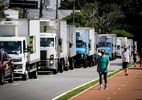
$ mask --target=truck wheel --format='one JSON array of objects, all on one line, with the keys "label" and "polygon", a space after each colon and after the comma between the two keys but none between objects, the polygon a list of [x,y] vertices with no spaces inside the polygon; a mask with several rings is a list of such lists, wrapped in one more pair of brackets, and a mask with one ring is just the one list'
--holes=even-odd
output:
[{"label": "truck wheel", "polygon": [[72,58],[70,61],[70,69],[73,70],[75,65],[74,63],[74,59]]},{"label": "truck wheel", "polygon": [[92,67],[92,61],[89,61],[89,67]]},{"label": "truck wheel", "polygon": [[87,60],[84,60],[84,65],[83,63],[84,68],[87,68],[87,62],[88,64]]},{"label": "truck wheel", "polygon": [[10,76],[10,78],[8,82],[11,83],[13,83],[14,79],[14,73],[12,69]]},{"label": "truck wheel", "polygon": [[65,71],[68,71],[69,69],[69,64],[68,62],[65,66]]},{"label": "truck wheel", "polygon": [[28,73],[29,80],[30,79],[32,79],[32,73]]},{"label": "truck wheel", "polygon": [[35,79],[37,79],[38,75],[38,64],[36,63],[35,62],[34,67],[37,69],[33,72],[32,73],[32,77]]},{"label": "truck wheel", "polygon": [[60,63],[59,61],[60,65],[60,73],[63,73],[64,67],[63,59]]},{"label": "truck wheel", "polygon": [[2,71],[2,74],[0,76],[0,84],[3,85],[4,81],[4,73]]},{"label": "truck wheel", "polygon": [[25,74],[22,74],[22,80],[25,80],[26,81],[28,76],[27,73],[23,73]]},{"label": "truck wheel", "polygon": [[95,64],[95,60],[92,61],[92,65],[94,68]]},{"label": "truck wheel", "polygon": [[38,71],[37,70],[33,72],[32,73],[32,77],[35,79],[37,79],[38,75]]}]

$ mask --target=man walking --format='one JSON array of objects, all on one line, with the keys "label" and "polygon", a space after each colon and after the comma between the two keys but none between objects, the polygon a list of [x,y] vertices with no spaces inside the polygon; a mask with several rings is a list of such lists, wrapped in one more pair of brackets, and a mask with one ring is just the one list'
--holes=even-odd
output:
[{"label": "man walking", "polygon": [[128,76],[128,66],[130,61],[131,63],[131,56],[130,52],[127,47],[126,45],[124,48],[124,50],[121,55],[122,61],[122,67],[124,70],[125,77],[126,76]]}]

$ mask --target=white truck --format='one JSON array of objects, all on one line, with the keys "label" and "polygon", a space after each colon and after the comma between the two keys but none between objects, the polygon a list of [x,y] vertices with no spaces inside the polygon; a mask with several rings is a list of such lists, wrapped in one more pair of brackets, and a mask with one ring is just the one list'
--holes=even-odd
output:
[{"label": "white truck", "polygon": [[67,28],[67,33],[68,47],[68,55],[69,63],[69,67],[72,71],[74,68],[75,62],[74,59],[75,61],[76,51],[76,36],[75,31],[76,33],[76,27],[72,25],[68,25]]},{"label": "white truck", "polygon": [[137,41],[134,41],[134,49],[137,49],[135,50],[139,49],[137,47]]},{"label": "white truck", "polygon": [[133,51],[133,39],[127,39],[128,43],[128,47],[131,54]]},{"label": "white truck", "polygon": [[69,68],[68,54],[67,50],[68,46],[67,35],[67,25],[66,21],[62,20],[55,19],[51,20],[42,20],[41,18],[40,23],[40,45],[41,59],[39,64],[39,68],[38,71],[52,71],[54,75],[58,73],[58,71],[63,72],[64,70],[68,70]]},{"label": "white truck", "polygon": [[8,21],[4,20],[0,21],[0,48],[2,48],[13,58],[14,66],[14,76],[21,76],[22,74],[22,79],[25,80],[27,80],[27,78],[37,78],[38,63],[40,60],[40,49],[39,51],[40,45],[39,24],[39,20],[21,19],[16,19],[18,20],[14,20]]},{"label": "white truck", "polygon": [[116,34],[98,34],[98,38],[99,36],[98,41],[98,45],[99,49],[98,47],[98,52],[99,54],[102,49],[106,50],[106,55],[108,55],[111,61],[112,60],[116,59],[116,50],[117,36]]},{"label": "white truck", "polygon": [[90,67],[94,65],[94,52],[95,52],[94,48],[95,50],[94,45],[94,38],[95,40],[94,35],[95,37],[94,32],[95,31],[94,28],[86,27],[79,27],[77,28],[76,29],[76,55],[75,59],[76,63],[77,66],[81,64],[83,64],[84,68],[88,67],[86,66],[90,66]]},{"label": "white truck", "polygon": [[117,51],[116,55],[119,59],[121,56],[121,54],[125,45],[126,47],[128,44],[127,37],[117,37]]},{"label": "white truck", "polygon": [[98,52],[98,33],[97,32],[93,32],[95,33],[94,36],[94,51],[95,49],[94,53],[94,57],[96,58],[94,58],[95,62],[96,65],[97,63],[98,55],[97,50]]}]

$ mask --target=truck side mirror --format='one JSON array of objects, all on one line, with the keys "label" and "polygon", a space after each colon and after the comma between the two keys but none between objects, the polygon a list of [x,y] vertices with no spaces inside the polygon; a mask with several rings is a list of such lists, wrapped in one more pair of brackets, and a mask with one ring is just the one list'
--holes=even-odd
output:
[{"label": "truck side mirror", "polygon": [[98,44],[96,44],[96,48],[98,48]]},{"label": "truck side mirror", "polygon": [[30,52],[30,46],[27,46],[27,49],[26,47],[25,52]]},{"label": "truck side mirror", "polygon": [[91,51],[91,46],[89,42],[88,46]]},{"label": "truck side mirror", "polygon": [[69,43],[69,48],[70,48],[74,45],[72,43]]},{"label": "truck side mirror", "polygon": [[62,39],[60,38],[58,38],[58,45],[60,45],[61,47],[62,43]]}]

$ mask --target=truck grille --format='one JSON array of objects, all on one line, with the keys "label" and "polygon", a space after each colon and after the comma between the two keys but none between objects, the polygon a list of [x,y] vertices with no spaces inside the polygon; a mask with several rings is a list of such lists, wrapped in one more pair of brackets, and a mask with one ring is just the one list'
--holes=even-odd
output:
[{"label": "truck grille", "polygon": [[81,58],[81,54],[77,54],[76,57],[77,58]]},{"label": "truck grille", "polygon": [[39,51],[42,52],[40,54],[41,60],[46,60],[47,56],[46,58],[47,54],[47,52],[48,51],[44,50]]}]

